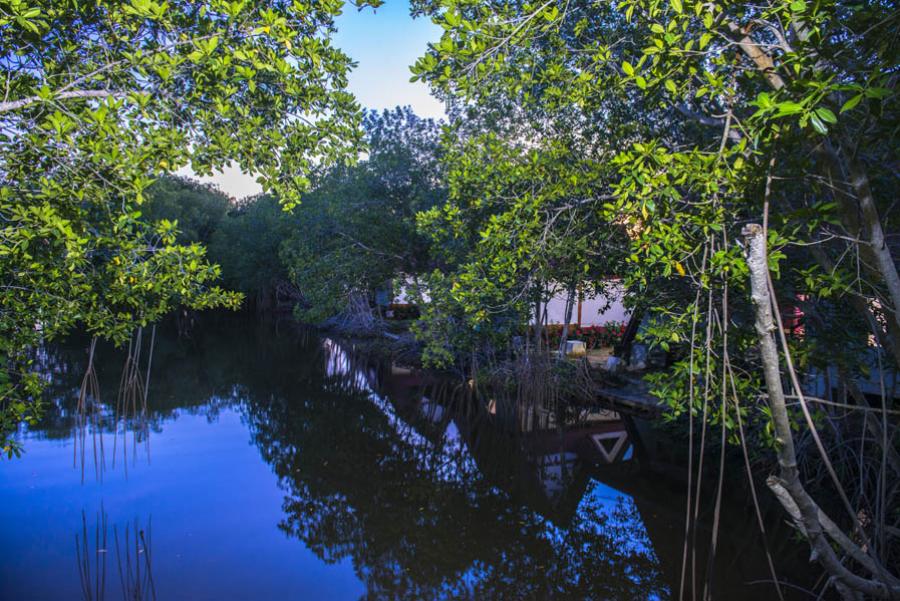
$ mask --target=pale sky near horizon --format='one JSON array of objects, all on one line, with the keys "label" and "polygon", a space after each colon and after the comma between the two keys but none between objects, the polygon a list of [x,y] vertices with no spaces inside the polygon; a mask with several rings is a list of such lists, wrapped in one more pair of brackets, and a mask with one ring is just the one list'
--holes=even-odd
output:
[{"label": "pale sky near horizon", "polygon": [[[425,53],[428,42],[438,41],[442,30],[425,18],[412,19],[409,14],[409,3],[397,0],[387,0],[377,11],[369,8],[358,11],[350,2],[346,6],[343,15],[336,20],[337,30],[333,43],[350,56],[358,65],[349,75],[349,89],[363,107],[378,110],[408,105],[421,117],[441,118],[445,116],[443,104],[429,94],[427,86],[421,82],[411,83],[409,66]],[[221,172],[199,180],[216,184],[223,192],[237,199],[258,193],[261,189],[252,176],[243,173],[237,168],[228,168]],[[195,177],[189,169],[181,169],[178,174]]]}]

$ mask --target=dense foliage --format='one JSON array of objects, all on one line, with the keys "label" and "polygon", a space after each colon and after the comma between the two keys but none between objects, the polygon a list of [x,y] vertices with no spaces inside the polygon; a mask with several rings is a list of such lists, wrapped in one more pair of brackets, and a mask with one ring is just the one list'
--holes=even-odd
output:
[{"label": "dense foliage", "polygon": [[212,185],[202,184],[188,178],[176,176],[163,176],[154,182],[147,190],[147,200],[142,208],[142,220],[152,224],[165,220],[174,223],[177,229],[176,240],[181,243],[198,242],[208,247],[213,235],[230,209],[232,201],[228,196]]},{"label": "dense foliage", "polygon": [[[842,386],[855,390],[854,403],[867,404],[854,381],[879,363],[899,365],[900,283],[895,261],[897,224],[891,189],[896,183],[898,108],[896,88],[898,70],[897,9],[894,3],[777,1],[758,3],[628,0],[618,3],[524,3],[423,0],[415,5],[445,30],[413,69],[414,77],[428,80],[436,91],[505,130],[509,120],[494,115],[513,105],[524,120],[540,114],[543,123],[568,124],[577,131],[616,131],[617,117],[640,102],[648,109],[639,117],[644,126],[601,138],[596,146],[568,147],[582,166],[567,173],[588,184],[586,209],[608,224],[623,224],[629,237],[626,283],[646,296],[655,316],[646,331],[664,347],[683,346],[685,358],[656,380],[655,392],[678,413],[708,415],[737,441],[739,424],[760,421],[772,431],[761,375],[757,341],[772,334],[756,331],[741,233],[747,222],[763,222],[776,297],[804,309],[805,337],[791,341],[792,368],[834,365]],[[850,501],[809,417],[791,417],[803,436],[813,437],[838,503],[832,507],[858,530],[858,513],[877,517],[871,532],[881,536],[898,515],[879,491],[885,469],[898,470],[892,423],[884,413],[880,425],[867,418],[865,427],[876,442],[839,466],[846,482],[856,483]],[[844,538],[837,543],[859,563],[846,570],[825,541],[815,507],[798,484],[790,430],[781,429],[775,446],[783,465],[772,491],[788,481],[794,488],[790,497],[807,511],[800,522],[838,589],[849,599],[858,592],[889,599],[899,591],[897,578],[885,572],[897,547],[884,539],[868,560]],[[477,217],[479,232],[493,244],[501,244],[528,220],[500,225]],[[481,172],[494,166],[483,160],[469,169],[465,180],[479,182]],[[850,431],[837,427],[827,434],[838,448]],[[458,279],[469,295],[484,288],[480,283]],[[879,344],[867,349],[869,335]]]},{"label": "dense foliage", "polygon": [[209,248],[210,256],[222,267],[223,283],[230,288],[243,292],[258,309],[272,308],[279,287],[289,280],[287,271],[279,257],[280,248],[284,241],[293,230],[296,224],[291,215],[283,210],[277,198],[267,193],[240,200],[230,211],[213,234]]},{"label": "dense foliage", "polygon": [[425,280],[432,300],[424,309],[424,318],[417,326],[418,335],[426,344],[426,360],[438,364],[450,363],[459,351],[489,348],[523,331],[533,309],[536,323],[541,323],[541,306],[553,295],[565,291],[587,293],[604,292],[604,279],[616,274],[621,265],[626,238],[623,226],[608,222],[590,208],[598,184],[588,167],[572,150],[568,140],[545,138],[542,142],[531,144],[492,133],[455,138],[448,134],[446,162],[449,192],[447,202],[417,216],[420,228],[427,233],[442,264]]},{"label": "dense foliage", "polygon": [[[83,324],[89,333],[121,342],[174,307],[235,306],[240,297],[213,284],[219,273],[203,247],[224,267],[226,283],[265,304],[288,289],[305,321],[323,322],[353,313],[367,318],[402,285],[421,306],[414,329],[429,364],[446,365],[479,352],[492,353],[541,320],[550,296],[603,293],[609,277],[622,275],[630,304],[641,303],[645,337],[672,354],[672,369],[649,376],[654,394],[693,430],[695,417],[719,428],[723,459],[726,441],[769,445],[781,466],[769,485],[807,537],[836,589],[845,596],[900,597],[900,579],[885,567],[897,564],[898,489],[885,490],[887,475],[900,476],[895,403],[882,384],[878,407],[863,392],[866,377],[900,367],[900,276],[897,269],[898,214],[893,197],[898,175],[898,14],[894,2],[775,0],[759,4],[696,0],[541,3],[461,0],[417,0],[412,9],[441,26],[443,33],[411,70],[447,102],[452,123],[444,129],[403,109],[364,115],[344,90],[350,59],[328,44],[341,3],[153,2],[0,2],[0,50],[7,88],[0,110],[0,255],[2,431],[31,416],[37,381],[27,374],[19,350]],[[186,164],[202,175],[233,160],[273,192],[232,205],[208,189],[174,179],[153,180]],[[819,374],[827,382],[826,398],[811,411],[797,378]],[[815,480],[837,500],[820,508],[807,493],[800,474]],[[770,311],[800,320],[775,347]],[[793,439],[815,450],[814,460],[800,466]],[[787,409],[782,379],[802,409]]]},{"label": "dense foliage", "polygon": [[439,123],[417,117],[408,107],[382,112],[367,112],[363,119],[366,154],[354,165],[324,166],[315,173],[300,205],[286,212],[280,197],[265,193],[234,202],[213,188],[180,178],[166,177],[156,182],[149,191],[142,218],[152,223],[162,219],[177,223],[179,241],[205,244],[210,260],[222,268],[221,282],[226,288],[242,292],[256,309],[288,308],[295,305],[302,320],[319,324],[344,313],[355,296],[367,311],[374,304],[376,291],[399,293],[404,285],[413,287],[415,277],[431,268],[433,261],[429,239],[417,231],[416,215],[442,202],[445,195],[439,159]]},{"label": "dense foliage", "polygon": [[20,420],[33,417],[36,382],[29,374],[21,350],[82,324],[90,333],[123,343],[135,327],[155,321],[177,305],[198,308],[236,305],[240,298],[213,285],[219,270],[206,260],[202,246],[178,244],[175,225],[165,220],[151,225],[141,218],[141,205],[154,178],[187,165],[203,175],[232,161],[255,174],[289,206],[307,184],[311,166],[354,158],[360,138],[358,106],[345,90],[350,59],[330,44],[334,21],[344,2],[257,2],[214,0],[203,2],[124,0],[109,2],[16,0],[0,3],[0,58],[3,92],[0,104],[0,257],[0,352],[0,429],[3,441]]},{"label": "dense foliage", "polygon": [[295,213],[293,233],[283,246],[282,256],[294,283],[305,299],[299,313],[304,320],[319,322],[343,314],[354,300],[357,310],[366,311],[375,300],[375,292],[382,289],[388,295],[412,284],[417,276],[429,268],[432,261],[428,241],[416,230],[416,215],[438,204],[444,196],[438,153],[439,125],[431,120],[418,118],[408,107],[391,111],[367,113],[364,123],[369,155],[357,165],[333,169],[325,173]]},{"label": "dense foliage", "polygon": [[[881,4],[821,7],[798,2],[755,7],[728,4],[627,2],[620,6],[570,3],[564,12],[554,5],[421,2],[418,6],[445,29],[445,35],[412,70],[449,98],[460,98],[470,111],[492,114],[513,103],[526,115],[538,113],[544,123],[573,126],[586,137],[598,130],[614,133],[592,145],[565,146],[581,162],[565,167],[566,176],[583,181],[589,210],[610,222],[629,225],[629,281],[666,301],[658,308],[689,315],[683,295],[668,302],[672,289],[683,288],[680,278],[691,273],[740,287],[746,272],[736,240],[746,219],[761,219],[765,201],[769,212],[773,265],[786,292],[826,305],[838,298],[877,298],[890,332],[896,324],[895,270],[884,233],[897,230],[890,207],[897,122],[895,93],[896,45],[891,42],[895,15]],[[483,169],[497,169],[509,176],[513,169],[496,166],[494,149],[483,156],[463,151],[471,166],[462,174],[467,186],[484,180]],[[615,130],[618,109],[636,102],[647,102],[643,129]],[[499,225],[469,210],[483,236],[496,242],[529,220]],[[688,333],[691,324],[672,322],[671,335]],[[839,260],[848,252],[863,254],[861,263]],[[467,190],[468,198],[485,198],[484,190]],[[748,44],[763,44],[768,53],[750,48]],[[707,264],[703,265],[703,249],[710,245]],[[549,145],[542,129],[540,147]],[[668,280],[647,288],[659,276]],[[844,338],[860,340],[860,331]],[[843,328],[854,323],[828,324]]]}]

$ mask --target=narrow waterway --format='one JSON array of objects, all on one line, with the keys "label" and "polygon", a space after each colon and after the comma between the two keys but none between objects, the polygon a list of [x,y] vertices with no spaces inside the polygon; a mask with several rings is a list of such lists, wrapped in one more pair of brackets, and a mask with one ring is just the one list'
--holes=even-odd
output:
[{"label": "narrow waterway", "polygon": [[[453,385],[355,354],[351,345],[305,332],[288,323],[210,320],[183,341],[162,327],[156,336],[146,414],[117,419],[114,410],[124,353],[100,345],[95,358],[101,398],[92,405],[94,426],[80,427],[75,403],[87,363],[88,340],[74,340],[42,350],[36,359],[48,381],[52,402],[40,424],[20,433],[25,452],[22,458],[0,462],[0,540],[5,556],[0,566],[0,599],[678,599],[684,537],[684,485],[647,468],[664,443],[653,438],[652,428],[614,413],[595,412],[565,426],[538,412],[525,433],[496,409],[457,400]],[[766,566],[764,548],[737,473],[722,518],[712,584],[715,599],[777,599]],[[803,549],[775,515],[768,543],[783,578],[801,586],[810,585]],[[710,527],[697,531],[698,597],[705,578]],[[788,588],[787,599],[809,597]]]}]

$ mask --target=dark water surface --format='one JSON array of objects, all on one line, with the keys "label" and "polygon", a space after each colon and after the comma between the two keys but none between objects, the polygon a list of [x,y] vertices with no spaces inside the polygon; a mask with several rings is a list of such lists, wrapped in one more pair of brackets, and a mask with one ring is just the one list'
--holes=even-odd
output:
[{"label": "dark water surface", "polygon": [[[78,430],[75,405],[87,361],[87,341],[72,341],[41,353],[38,357],[55,398],[42,423],[22,434],[25,456],[0,463],[0,597],[7,599],[677,599],[683,550],[684,486],[647,469],[661,445],[643,425],[614,414],[595,412],[562,429],[538,410],[524,429],[500,410],[458,400],[449,384],[436,385],[420,374],[361,358],[347,344],[305,333],[290,325],[227,320],[203,326],[191,340],[179,341],[162,329],[156,338],[146,420],[131,420],[124,442],[113,412],[124,352],[100,347],[96,361],[104,418],[95,429]],[[723,518],[713,582],[716,599],[776,599],[768,578],[761,541],[738,476]],[[803,549],[783,533],[770,533],[770,544],[785,578],[802,581]],[[708,543],[701,543],[696,561],[702,581]],[[708,541],[711,529],[698,530],[698,540]],[[787,598],[808,598],[792,589]]]}]

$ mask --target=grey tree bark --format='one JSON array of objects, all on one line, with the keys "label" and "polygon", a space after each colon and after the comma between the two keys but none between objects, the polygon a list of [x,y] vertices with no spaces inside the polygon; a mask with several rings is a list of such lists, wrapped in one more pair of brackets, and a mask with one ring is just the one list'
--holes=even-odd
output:
[{"label": "grey tree bark", "polygon": [[559,351],[561,357],[565,356],[566,345],[576,296],[576,288],[574,284],[568,288],[565,309],[565,313],[564,322],[560,338]]},{"label": "grey tree bark", "polygon": [[[818,561],[836,582],[845,599],[856,599],[859,593],[878,599],[900,599],[900,580],[872,558],[831,520],[826,516],[809,495],[800,479],[792,431],[781,376],[779,354],[774,335],[776,329],[769,290],[766,239],[763,228],[757,224],[749,224],[744,230],[746,260],[749,268],[752,300],[755,306],[755,322],[764,377],[776,436],[779,474],[768,479],[769,487],[803,534],[807,537],[811,548],[811,559]],[[849,569],[837,554],[832,542],[871,576],[860,576]]]}]

